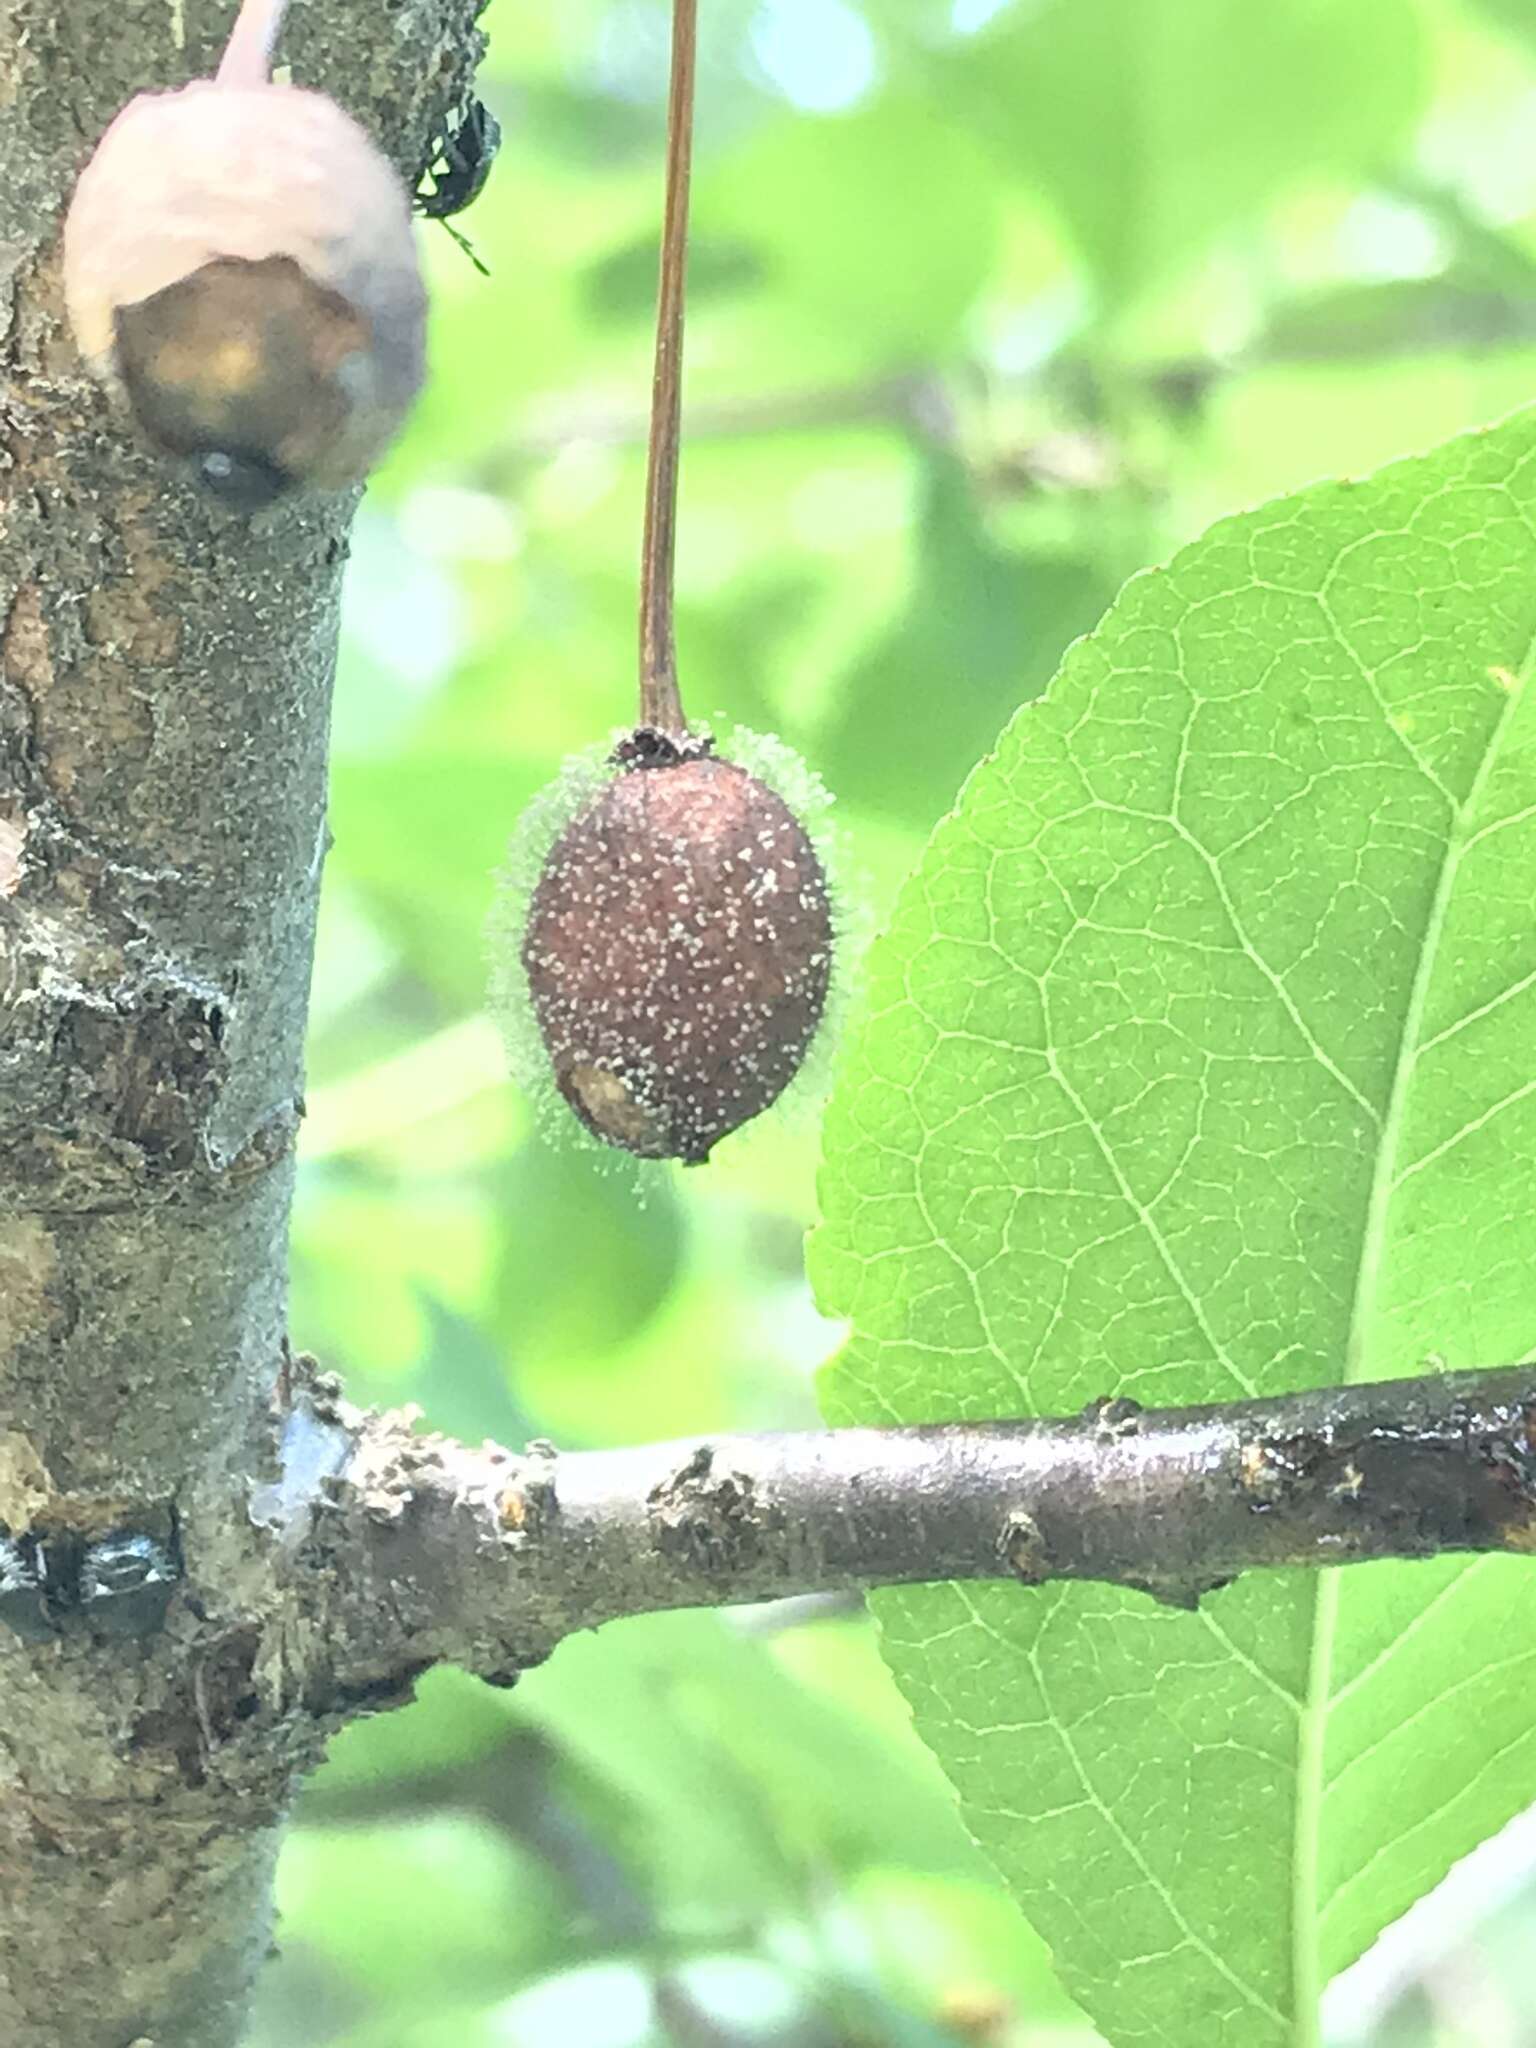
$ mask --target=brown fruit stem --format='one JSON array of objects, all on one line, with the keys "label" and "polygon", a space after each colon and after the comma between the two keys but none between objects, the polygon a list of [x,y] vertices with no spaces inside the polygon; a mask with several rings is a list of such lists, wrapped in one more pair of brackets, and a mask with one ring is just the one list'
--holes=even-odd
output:
[{"label": "brown fruit stem", "polygon": [[640,723],[674,735],[687,729],[678,685],[673,618],[673,593],[680,424],[685,286],[696,42],[697,0],[674,0],[670,88],[667,128],[666,183],[642,555],[640,613]]},{"label": "brown fruit stem", "polygon": [[215,74],[219,84],[241,87],[265,85],[270,81],[274,49],[283,24],[287,0],[244,0]]}]

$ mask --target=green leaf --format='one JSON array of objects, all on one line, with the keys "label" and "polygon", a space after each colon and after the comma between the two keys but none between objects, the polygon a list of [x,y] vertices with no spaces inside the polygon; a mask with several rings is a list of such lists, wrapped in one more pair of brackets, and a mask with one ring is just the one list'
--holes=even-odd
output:
[{"label": "green leaf", "polygon": [[503,857],[507,836],[520,808],[539,786],[538,769],[525,761],[508,760],[483,749],[477,757],[441,749],[428,756],[342,761],[332,779],[331,815],[337,842],[336,865],[421,977],[458,1002],[478,1001],[483,991],[483,929],[491,872]]},{"label": "green leaf", "polygon": [[696,212],[701,239],[754,249],[779,298],[775,308],[803,322],[802,333],[850,336],[878,360],[904,365],[953,348],[959,324],[986,281],[998,244],[998,205],[984,153],[962,126],[935,120],[930,106],[887,98],[868,111],[817,120],[785,117],[755,135],[699,184]]},{"label": "green leaf", "polygon": [[1051,2027],[1051,2048],[1096,2048],[1100,2041],[1064,1996],[1046,1953],[997,1885],[887,1867],[869,1872],[855,1886],[855,1908],[885,1976],[930,2010],[943,2010],[957,1992],[980,1996],[982,2010],[991,1999],[1027,2018],[1032,2028]]},{"label": "green leaf", "polygon": [[[659,233],[641,235],[592,264],[584,282],[586,300],[595,321],[649,324],[654,321],[659,255]],[[688,292],[691,311],[714,296],[759,287],[762,281],[762,264],[752,246],[734,242],[702,240],[696,243],[690,238],[688,257]]]},{"label": "green leaf", "polygon": [[500,1230],[493,1314],[498,1339],[518,1361],[522,1375],[539,1366],[554,1372],[580,1370],[594,1358],[631,1342],[663,1304],[677,1280],[683,1252],[680,1210],[671,1184],[659,1177],[639,1204],[633,1178],[613,1168],[611,1158],[562,1134],[559,1139],[539,1138],[520,1148],[509,1163],[495,1191]]},{"label": "green leaf", "polygon": [[[872,961],[870,1006],[827,1119],[822,1225],[811,1250],[822,1306],[855,1326],[827,1387],[835,1417],[882,1421],[1070,1410],[1106,1391],[1174,1403],[1517,1359],[1536,1341],[1536,694],[1522,688],[1536,628],[1536,413],[1353,484],[1325,484],[1218,525],[1164,570],[1137,577],[1039,701],[1023,710],[933,839]],[[1069,1986],[1116,2044],[1311,2043],[1319,1988],[1467,1849],[1536,1795],[1536,1573],[1506,1558],[1246,1578],[1182,1616],[1112,1588],[938,1588],[881,1597],[886,1650],[976,1834],[1052,1946]]]},{"label": "green leaf", "polygon": [[1044,4],[1009,11],[956,59],[948,97],[970,106],[1005,161],[1057,207],[1111,306],[1168,282],[1230,225],[1266,207],[1286,187],[1347,171],[1376,171],[1411,123],[1422,96],[1422,44],[1416,9],[1401,0],[1172,0],[1044,0]]},{"label": "green leaf", "polygon": [[1518,42],[1523,42],[1529,49],[1536,50],[1536,21],[1531,14],[1527,0],[1473,0],[1474,10],[1481,12]]},{"label": "green leaf", "polygon": [[[506,1693],[450,1666],[437,1666],[418,1678],[410,1703],[394,1711],[351,1722],[332,1739],[321,1767],[305,1784],[305,1798],[323,1808],[327,1795],[388,1786],[391,1780],[405,1781],[478,1765],[507,1747],[513,1720]],[[300,1825],[308,1823],[308,1812],[300,1808]]]},{"label": "green leaf", "polygon": [[892,1863],[973,1880],[984,1867],[955,1821],[949,1792],[919,1752],[910,1754],[785,1676],[765,1647],[716,1615],[671,1613],[628,1621],[563,1641],[550,1661],[525,1677],[512,1696],[514,1713],[538,1727],[611,1807],[605,1837],[619,1841],[631,1868],[685,1920],[705,1900],[711,1916],[730,1924],[803,1909],[827,1874]]},{"label": "green leaf", "polygon": [[985,529],[972,476],[950,451],[925,451],[914,583],[903,612],[887,634],[862,652],[845,683],[836,719],[821,740],[817,755],[840,799],[926,826],[948,805],[965,773],[1019,701],[1044,686],[1063,648],[1100,613],[1112,590],[1093,565],[1075,556],[1034,554],[1001,548]]},{"label": "green leaf", "polygon": [[302,1923],[307,1943],[357,1981],[404,2002],[430,2007],[452,1997],[487,1996],[512,1990],[530,1966],[553,1948],[560,1934],[559,1903],[535,1858],[508,1834],[470,1816],[443,1815],[391,1825],[295,1831],[280,1867],[279,1906],[284,1919]]}]

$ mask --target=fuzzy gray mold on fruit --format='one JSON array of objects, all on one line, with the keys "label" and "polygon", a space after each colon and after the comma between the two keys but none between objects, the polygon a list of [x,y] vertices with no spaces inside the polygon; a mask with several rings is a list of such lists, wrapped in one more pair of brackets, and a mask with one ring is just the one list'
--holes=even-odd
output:
[{"label": "fuzzy gray mold on fruit", "polygon": [[832,970],[834,927],[827,877],[809,834],[783,798],[743,767],[698,745],[619,747],[615,772],[582,805],[550,847],[533,890],[520,950],[532,1008],[557,1088],[580,1120],[601,1140],[642,1157],[702,1163],[719,1140],[773,1104],[799,1071],[822,1019]]},{"label": "fuzzy gray mold on fruit", "polygon": [[77,346],[94,374],[127,399],[145,434],[166,452],[192,460],[208,488],[239,505],[261,502],[299,484],[333,489],[361,480],[398,430],[423,380],[425,307],[408,194],[364,129],[324,94],[283,85],[198,80],[174,92],[140,94],[116,116],[80,177],[65,223],[63,261],[66,302]]}]

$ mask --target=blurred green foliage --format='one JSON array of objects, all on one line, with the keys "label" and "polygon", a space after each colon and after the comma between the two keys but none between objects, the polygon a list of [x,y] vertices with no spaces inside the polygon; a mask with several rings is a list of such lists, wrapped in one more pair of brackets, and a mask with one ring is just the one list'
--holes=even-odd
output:
[{"label": "blurred green foliage", "polygon": [[[705,0],[679,587],[681,661],[690,707],[783,734],[837,787],[855,887],[877,919],[970,766],[1128,575],[1226,512],[1323,474],[1355,472],[1492,417],[1536,392],[1536,32],[1521,0]],[[507,136],[486,195],[462,221],[492,272],[483,279],[440,231],[425,228],[435,299],[430,392],[363,510],[350,570],[294,1271],[294,1331],[366,1401],[417,1401],[437,1427],[574,1445],[812,1420],[809,1377],[839,1338],[809,1307],[800,1242],[814,1209],[815,1115],[767,1120],[697,1173],[645,1174],[536,1131],[481,1008],[491,876],[522,808],[566,760],[633,714],[634,604],[666,56],[663,0],[493,0],[483,89]],[[1081,2048],[1093,2038],[1054,1985],[1042,1950],[971,1850],[857,1616],[661,1617],[571,1643],[509,1695],[440,1672],[410,1709],[354,1727],[312,1789],[283,1864],[281,1937],[252,2048],[615,2048],[759,2042],[778,2048]],[[1426,1974],[1349,2039],[1457,2044],[1457,2007]]]}]

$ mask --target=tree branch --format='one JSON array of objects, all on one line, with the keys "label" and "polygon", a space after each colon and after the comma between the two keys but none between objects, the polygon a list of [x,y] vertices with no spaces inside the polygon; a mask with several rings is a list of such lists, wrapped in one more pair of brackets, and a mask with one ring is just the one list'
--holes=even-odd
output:
[{"label": "tree branch", "polygon": [[[247,521],[217,504],[147,446],[83,371],[64,318],[57,229],[77,174],[101,133],[133,94],[208,73],[231,26],[230,0],[126,8],[112,0],[7,0],[0,11],[0,1027],[0,1607],[23,1631],[0,1630],[0,2033],[7,2048],[232,2048],[267,1940],[271,1863],[293,1772],[319,1748],[318,1728],[254,1732],[242,1714],[269,1604],[244,1506],[250,1475],[273,1462],[272,1392],[283,1359],[288,1215],[314,911],[324,847],[325,754],[339,589],[355,493],[308,496]],[[412,178],[479,58],[478,0],[311,0],[290,24],[283,50],[301,81],[338,96]],[[124,1571],[151,1541],[165,1567],[121,1599]],[[165,1631],[153,1632],[176,1563],[188,1580]],[[280,10],[260,0],[245,19],[262,34]]]},{"label": "tree branch", "polygon": [[1096,1402],[1078,1418],[697,1439],[565,1456],[536,1444],[521,1455],[413,1433],[411,1414],[362,1415],[301,1390],[287,1428],[289,1471],[331,1474],[257,1504],[295,1550],[300,1602],[312,1608],[337,1698],[354,1698],[445,1659],[500,1678],[543,1658],[566,1633],[646,1611],[935,1580],[1107,1580],[1182,1607],[1246,1569],[1326,1566],[1462,1552],[1536,1549],[1536,1366],[1316,1390],[1224,1406],[1144,1411],[1127,1401]]}]

